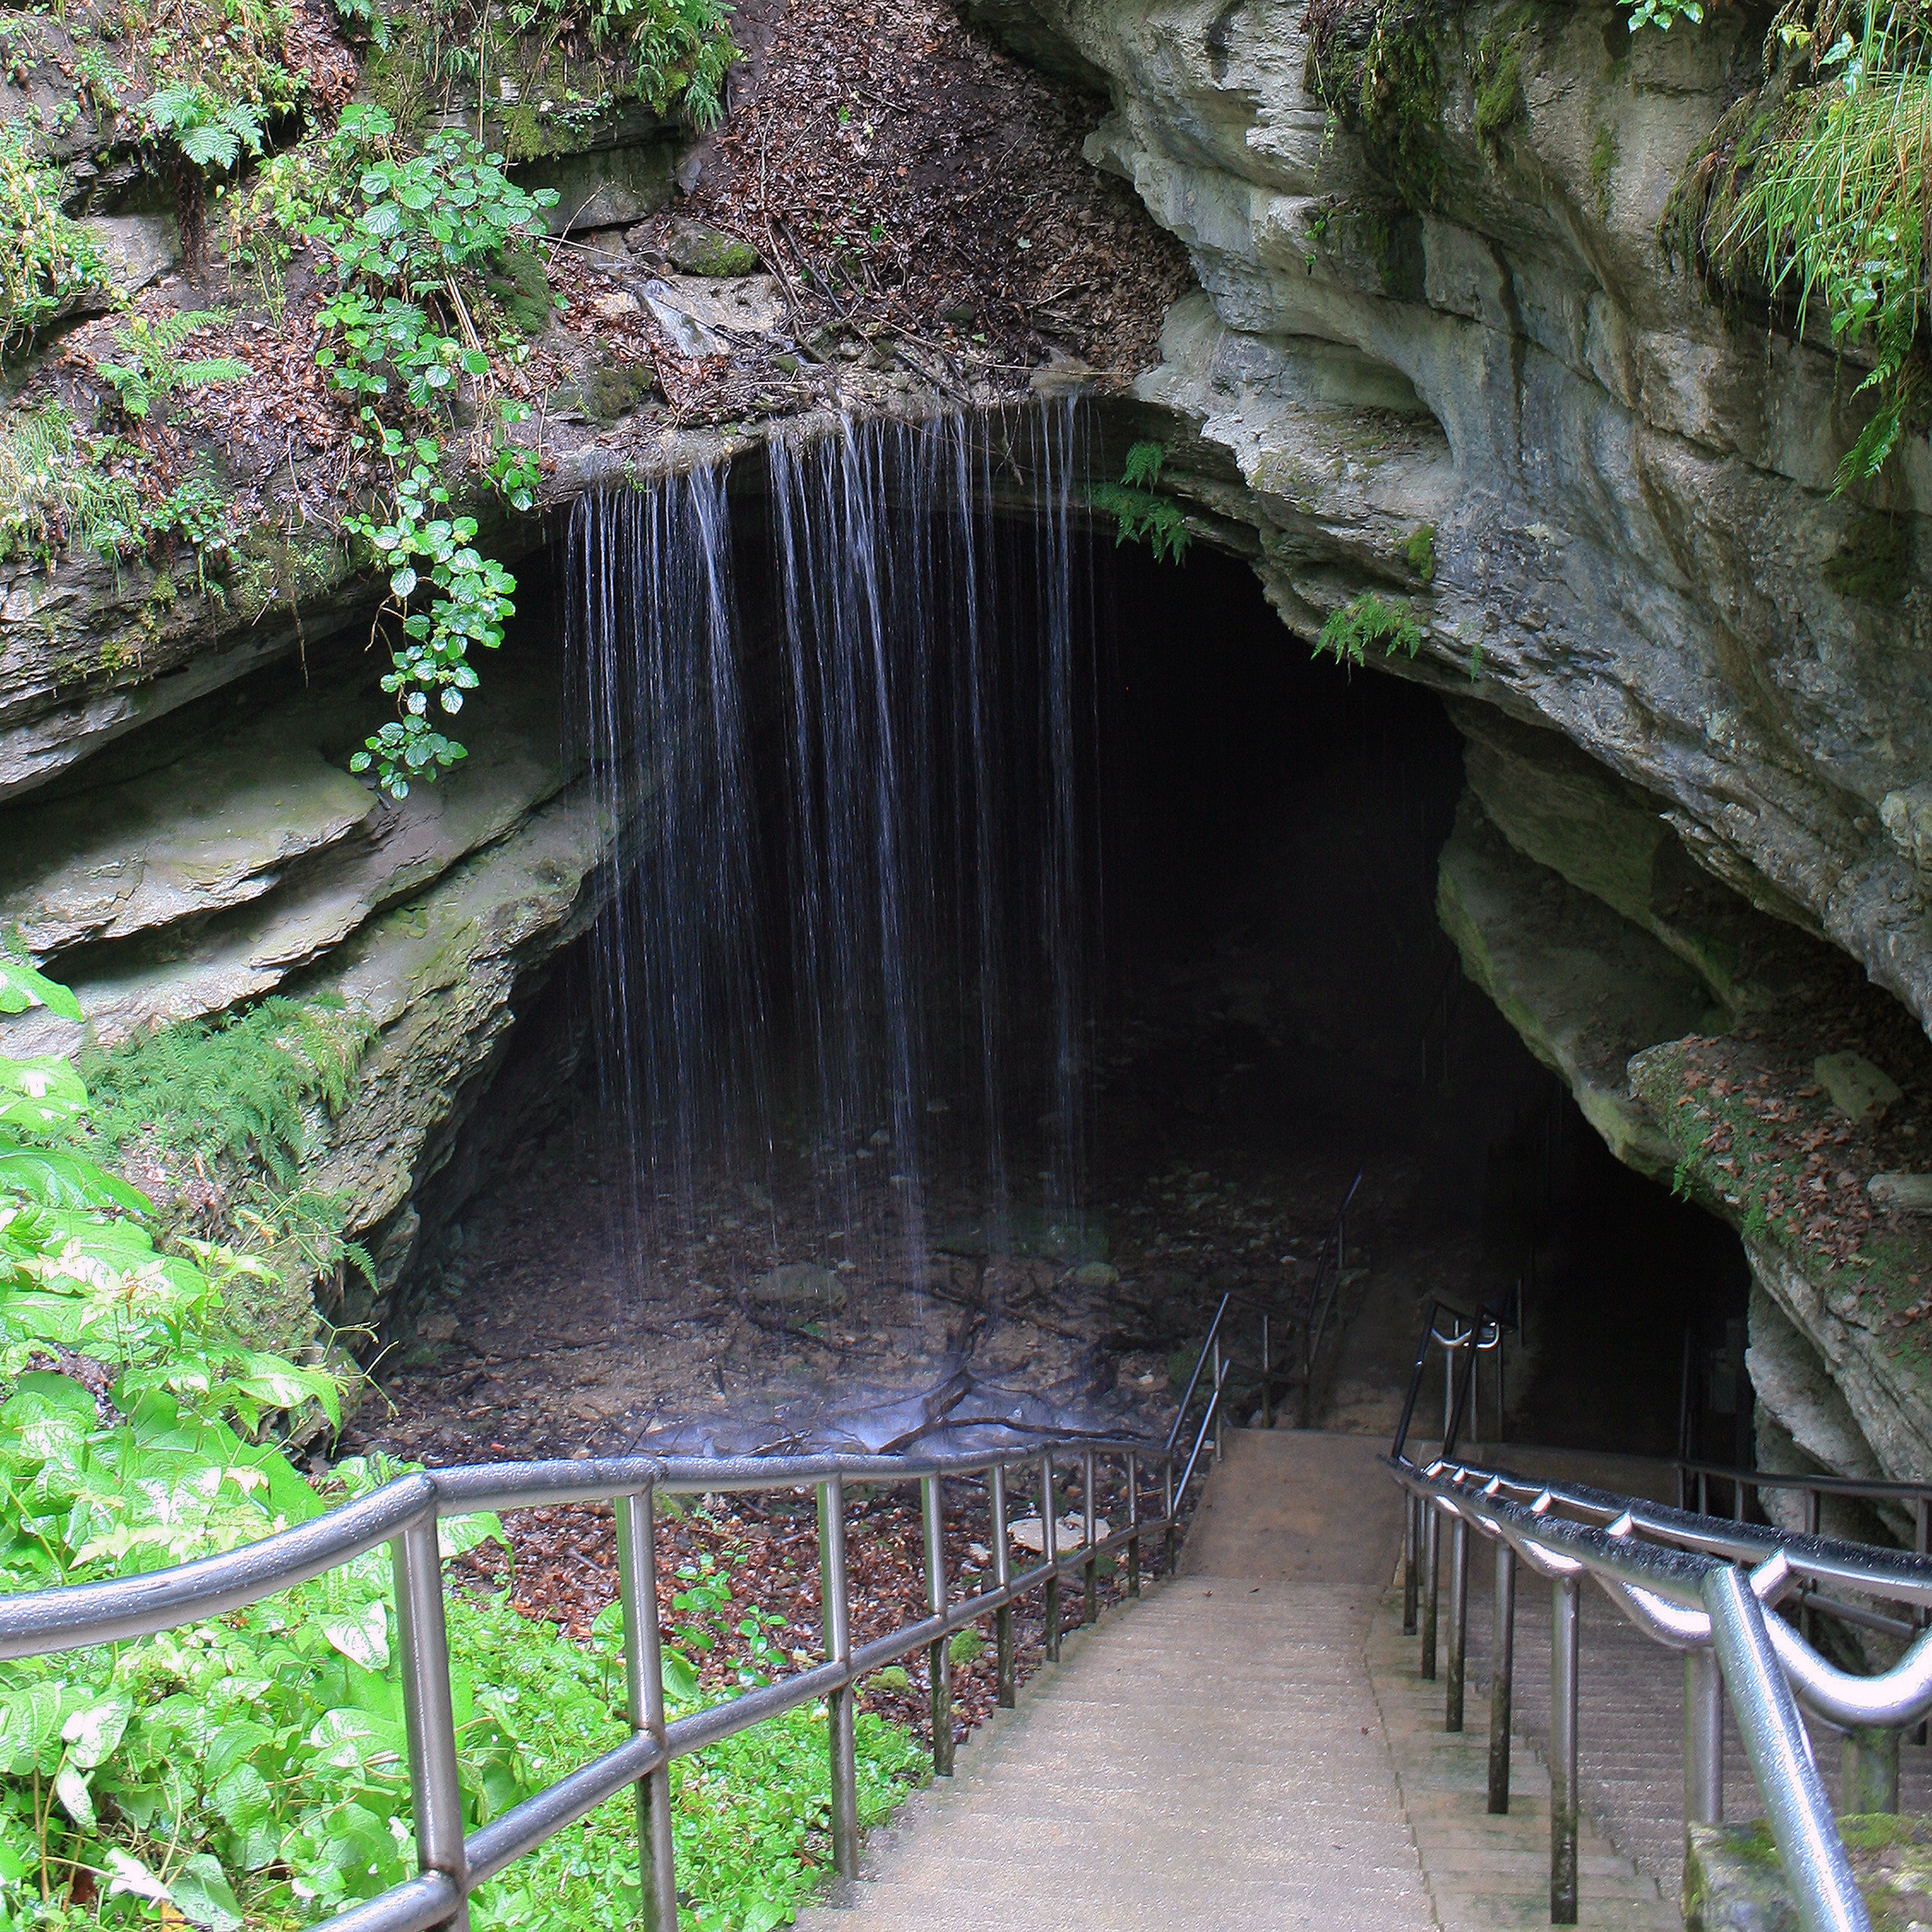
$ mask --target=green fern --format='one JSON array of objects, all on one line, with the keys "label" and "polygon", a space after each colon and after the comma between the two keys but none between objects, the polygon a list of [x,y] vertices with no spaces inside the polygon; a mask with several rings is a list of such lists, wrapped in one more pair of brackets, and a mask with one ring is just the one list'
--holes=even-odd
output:
[{"label": "green fern", "polygon": [[1154,493],[1167,451],[1165,446],[1150,441],[1136,443],[1126,452],[1120,484],[1104,483],[1091,488],[1088,500],[1094,508],[1118,520],[1117,547],[1130,541],[1148,542],[1156,558],[1181,562],[1190,539],[1184,511],[1173,499]]},{"label": "green fern", "polygon": [[250,155],[259,156],[263,150],[263,119],[261,109],[244,101],[220,101],[203,86],[176,85],[158,89],[142,104],[140,113],[152,135],[172,142],[182,157],[200,169],[217,168],[224,172],[233,169],[244,148]]},{"label": "green fern", "polygon": [[176,352],[188,337],[202,328],[224,325],[228,316],[222,310],[188,310],[152,320],[136,314],[127,328],[116,330],[113,339],[127,361],[96,362],[97,373],[113,388],[122,407],[131,418],[144,419],[154,404],[182,389],[242,380],[252,374],[248,364],[230,356],[182,361]]},{"label": "green fern", "polygon": [[143,1131],[187,1157],[260,1162],[284,1186],[294,1185],[303,1147],[305,1111],[317,1106],[332,1117],[348,1102],[357,1068],[376,1030],[372,1022],[328,995],[298,1000],[278,996],[219,1022],[183,1022],[118,1046],[85,1066],[97,1131],[117,1147]]},{"label": "green fern", "polygon": [[1385,656],[1393,656],[1399,649],[1414,658],[1422,645],[1422,633],[1406,603],[1386,603],[1374,592],[1366,591],[1331,614],[1324,625],[1312,655],[1331,655],[1338,664],[1364,666],[1369,646],[1382,644]]},{"label": "green fern", "polygon": [[1127,486],[1151,490],[1157,485],[1160,469],[1168,452],[1166,446],[1151,441],[1143,441],[1130,446],[1123,466],[1123,483]]}]

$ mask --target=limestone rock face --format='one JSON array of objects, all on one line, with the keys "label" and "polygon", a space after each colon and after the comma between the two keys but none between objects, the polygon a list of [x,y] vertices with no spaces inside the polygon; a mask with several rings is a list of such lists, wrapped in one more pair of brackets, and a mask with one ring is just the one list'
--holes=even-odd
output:
[{"label": "limestone rock face", "polygon": [[[1756,78],[1757,50],[1736,14],[1713,13],[1702,30],[1632,34],[1608,4],[1519,17],[1481,4],[1429,25],[1439,94],[1424,206],[1397,200],[1385,166],[1310,92],[1303,9],[1186,0],[976,0],[972,11],[1030,57],[1105,82],[1113,106],[1088,145],[1188,246],[1204,294],[1177,309],[1141,396],[1167,412],[1163,479],[1224,529],[1237,524],[1283,618],[1304,636],[1364,587],[1411,596],[1425,648],[1394,668],[1558,731],[1646,793],[1691,856],[1754,903],[1828,936],[1932,1022],[1932,938],[1925,903],[1924,772],[1932,767],[1932,620],[1924,526],[1932,465],[1922,436],[1896,462],[1887,512],[1906,519],[1910,564],[1876,602],[1838,560],[1861,554],[1859,506],[1829,494],[1834,469],[1860,419],[1828,353],[1729,323],[1659,250],[1666,199],[1726,106]],[[1522,94],[1501,133],[1477,131],[1478,50],[1491,30],[1511,38]],[[1436,568],[1425,584],[1396,553],[1397,540],[1433,524]]]}]

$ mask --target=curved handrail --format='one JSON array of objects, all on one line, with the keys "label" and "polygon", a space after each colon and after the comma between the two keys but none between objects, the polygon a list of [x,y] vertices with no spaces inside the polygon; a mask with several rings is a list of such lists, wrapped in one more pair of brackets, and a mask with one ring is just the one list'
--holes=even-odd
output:
[{"label": "curved handrail", "polygon": [[[952,1756],[950,1636],[990,1614],[995,1620],[1000,1703],[1012,1703],[1016,1680],[1012,1606],[1036,1588],[1045,1591],[1048,1658],[1060,1654],[1062,1579],[1084,1571],[1086,1621],[1094,1620],[1101,1560],[1124,1546],[1131,1592],[1140,1592],[1142,1544],[1151,1537],[1172,1568],[1177,1517],[1172,1449],[1148,1438],[1063,1432],[1027,1448],[765,1456],[650,1456],[473,1465],[398,1477],[367,1496],[231,1552],[124,1579],[0,1596],[0,1660],[24,1658],[136,1637],[218,1616],[322,1575],[386,1545],[391,1552],[419,1875],[328,1920],[324,1932],[422,1932],[459,1918],[474,1888],[625,1788],[637,1788],[646,1901],[658,1924],[675,1927],[678,1916],[666,1778],[670,1762],[805,1703],[829,1701],[834,1864],[841,1876],[856,1875],[858,1826],[852,1736],[854,1688],[862,1676],[922,1647],[928,1652],[935,1770],[950,1772]],[[442,1517],[586,1501],[615,1503],[631,1737],[472,1833],[464,1832],[436,1522]],[[826,1660],[669,1723],[664,1709],[652,1522],[655,1495],[804,1488],[818,1490]],[[852,1644],[844,1542],[844,1485],[920,1483],[926,1534],[928,1612],[861,1646]],[[955,1598],[946,1576],[942,1510],[944,1481],[983,1478],[989,1495],[994,1562],[992,1581]],[[1039,1466],[1042,1559],[1016,1574],[1011,1569],[1007,1475],[1015,1465]],[[1085,1471],[1084,1534],[1064,1553],[1057,1548],[1054,1468],[1071,1461]],[[1127,1522],[1101,1534],[1096,1511],[1095,1465],[1102,1458],[1125,1461]],[[1160,1474],[1163,1498],[1157,1514],[1142,1514],[1142,1487],[1150,1472]]]},{"label": "curved handrail", "polygon": [[[1858,1737],[1892,1736],[1891,1777],[1895,1784],[1896,1732],[1932,1710],[1932,1630],[1923,1634],[1894,1665],[1868,1678],[1836,1669],[1769,1608],[1809,1583],[1826,1582],[1918,1606],[1932,1602],[1932,1558],[1820,1536],[1793,1534],[1704,1516],[1579,1484],[1551,1484],[1441,1459],[1424,1467],[1394,1455],[1384,1460],[1409,1496],[1405,1592],[1412,1601],[1420,1513],[1454,1523],[1454,1604],[1460,1616],[1466,1606],[1467,1530],[1472,1529],[1553,1581],[1558,1621],[1551,1760],[1553,1814],[1574,1821],[1576,1797],[1575,1591],[1587,1576],[1647,1637],[1686,1657],[1686,1822],[1714,1822],[1721,1814],[1721,1756],[1714,1676],[1708,1696],[1697,1690],[1703,1658],[1716,1657],[1807,1932],[1868,1932],[1868,1922],[1798,1716],[1798,1701]],[[1574,1918],[1576,1870],[1574,1826],[1552,1837],[1552,1915]],[[1437,1538],[1428,1538],[1430,1614],[1424,1628],[1424,1676],[1434,1675]],[[1464,1631],[1451,1630],[1450,1729],[1460,1728]],[[1513,1613],[1514,1583],[1506,1590],[1498,1568],[1496,1657],[1512,1655],[1503,1619]],[[1501,1748],[1502,1796],[1495,1784],[1497,1741],[1492,1736],[1492,1810],[1507,1808],[1508,1742]],[[1508,1728],[1507,1682],[1494,1693],[1492,1719]]]}]

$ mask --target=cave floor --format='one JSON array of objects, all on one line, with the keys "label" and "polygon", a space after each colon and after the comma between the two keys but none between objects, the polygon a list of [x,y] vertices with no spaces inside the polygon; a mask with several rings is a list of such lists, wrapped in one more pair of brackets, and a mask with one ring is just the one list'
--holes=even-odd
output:
[{"label": "cave floor", "polygon": [[1028,1424],[1162,1432],[1220,1294],[1229,1290],[1296,1310],[1304,1305],[1324,1235],[1358,1166],[1364,1174],[1348,1219],[1348,1277],[1305,1412],[1298,1371],[1280,1374],[1274,1391],[1280,1420],[1379,1430],[1393,1424],[1412,1354],[1418,1297],[1454,1289],[1481,1261],[1474,1235],[1446,1243],[1439,1219],[1422,1208],[1424,1163],[1307,1102],[1293,1079],[1294,1038],[1261,1034],[1238,1011],[1249,964],[1234,950],[1214,973],[1149,987],[1105,1034],[1084,1216],[1072,1237],[1019,1190],[1043,1164],[1024,1140],[1010,1144],[1013,1195],[1002,1252],[987,1253],[982,1196],[940,1165],[924,1190],[925,1250],[910,1240],[898,1192],[884,1173],[853,1183],[848,1259],[836,1262],[810,1190],[698,1179],[701,1234],[663,1246],[654,1276],[634,1284],[618,1262],[624,1174],[588,1091],[466,1211],[439,1271],[415,1296],[344,1446],[440,1464],[500,1456],[752,1450],[833,1442],[878,1448],[901,1442],[966,1391],[952,1420],[1019,1414]]}]

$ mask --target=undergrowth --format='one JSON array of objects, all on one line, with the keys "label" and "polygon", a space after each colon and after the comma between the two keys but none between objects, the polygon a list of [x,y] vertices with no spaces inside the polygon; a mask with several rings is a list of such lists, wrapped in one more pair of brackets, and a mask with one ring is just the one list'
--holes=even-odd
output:
[{"label": "undergrowth", "polygon": [[54,399],[16,416],[0,437],[0,556],[47,561],[70,545],[110,556],[130,548],[142,526],[142,513],[140,494],[130,479],[102,462],[100,450],[77,428],[65,406]]},{"label": "undergrowth", "polygon": [[[0,1064],[0,1594],[147,1572],[260,1539],[401,1474],[377,1459],[338,1464],[320,1496],[298,1475],[276,1437],[281,1418],[313,1404],[338,1423],[346,1377],[256,1348],[236,1317],[263,1264],[230,1246],[160,1238],[145,1196],[94,1161],[87,1130],[175,1118],[160,1086],[168,1069],[211,1109],[215,1145],[292,1145],[296,1098],[340,1099],[352,1060],[340,1021],[282,1000],[230,1024],[108,1058],[119,1082],[104,1104],[58,1055]],[[389,1552],[380,1547],[314,1581],[202,1624],[107,1647],[0,1664],[0,1928],[190,1924],[208,1932],[288,1932],[413,1876],[416,1864]],[[514,1610],[508,1589],[484,1602],[453,1592],[448,1606],[464,1822],[473,1831],[628,1733],[619,1646],[608,1614],[585,1646]],[[672,1767],[673,1821],[694,1932],[769,1932],[812,1892],[829,1864],[830,1791],[824,1714],[806,1710],[725,1742]],[[471,1907],[478,1928],[628,1928],[639,1911],[634,1812],[628,1792],[484,1887]],[[863,1714],[856,1724],[861,1822],[876,1822],[922,1774],[922,1753],[906,1732]],[[701,1652],[746,1614],[733,1596],[730,1557],[674,1592],[676,1642]],[[70,992],[0,953],[0,1012],[40,1006],[80,1020]],[[438,1526],[446,1558],[503,1534],[496,1519],[478,1514]],[[675,1714],[704,1702],[688,1658],[667,1650],[663,1685]],[[785,1660],[760,1642],[738,1681],[754,1685]],[[298,1061],[307,1072],[263,1072],[274,1058]]]},{"label": "undergrowth", "polygon": [[331,994],[303,1000],[274,996],[246,1010],[214,1022],[186,1022],[136,1037],[87,1061],[84,1068],[94,1101],[94,1124],[102,1138],[116,1147],[142,1132],[190,1157],[258,1162],[284,1186],[295,1184],[303,1147],[305,1111],[316,1106],[333,1115],[346,1102],[362,1056],[376,1034],[373,1022]]},{"label": "undergrowth", "polygon": [[40,330],[83,293],[108,287],[106,266],[88,233],[60,212],[60,173],[34,154],[32,135],[24,123],[16,121],[0,126],[0,355],[14,355],[31,345]]},{"label": "undergrowth", "polygon": [[1767,86],[1732,111],[1666,211],[1666,232],[1701,259],[1725,292],[1760,291],[1786,308],[1800,336],[1814,310],[1822,311],[1834,346],[1870,363],[1852,393],[1870,399],[1871,412],[1838,468],[1834,487],[1840,492],[1875,479],[1906,431],[1927,416],[1926,311],[1928,173],[1932,153],[1932,61],[1917,5],[1792,0],[1766,40]]}]

